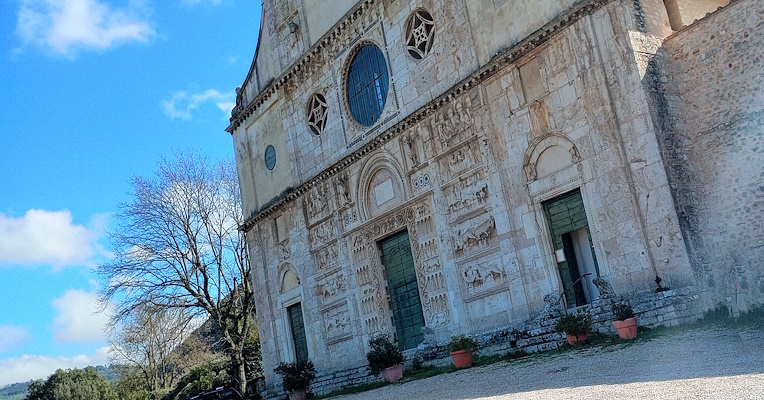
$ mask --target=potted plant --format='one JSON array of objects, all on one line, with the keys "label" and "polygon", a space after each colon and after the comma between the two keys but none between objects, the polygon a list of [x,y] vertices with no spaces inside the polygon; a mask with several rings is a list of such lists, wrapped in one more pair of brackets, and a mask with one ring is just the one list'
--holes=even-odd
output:
[{"label": "potted plant", "polygon": [[311,361],[300,361],[292,363],[286,363],[282,362],[275,370],[278,374],[282,375],[282,387],[289,395],[289,400],[305,400],[307,396],[307,390],[309,389],[311,381],[315,378],[316,372],[314,365]]},{"label": "potted plant", "polygon": [[592,319],[587,310],[577,310],[576,314],[565,314],[561,315],[560,319],[557,323],[556,327],[557,331],[566,333],[568,343],[572,345],[586,341],[592,329]]},{"label": "potted plant", "polygon": [[621,297],[618,301],[611,301],[611,308],[614,315],[615,319],[612,323],[618,334],[621,339],[635,339],[637,336],[637,325],[638,325],[636,317],[630,304],[625,298]]},{"label": "potted plant", "polygon": [[388,335],[379,335],[369,340],[369,345],[370,349],[366,356],[369,363],[369,367],[374,375],[379,373],[383,380],[390,382],[394,382],[402,378],[402,369],[403,355],[399,348],[393,343],[389,339]]},{"label": "potted plant", "polygon": [[446,345],[446,350],[450,352],[454,365],[459,369],[472,367],[473,358],[473,352],[479,347],[476,341],[462,334],[459,335],[452,336],[450,340]]}]

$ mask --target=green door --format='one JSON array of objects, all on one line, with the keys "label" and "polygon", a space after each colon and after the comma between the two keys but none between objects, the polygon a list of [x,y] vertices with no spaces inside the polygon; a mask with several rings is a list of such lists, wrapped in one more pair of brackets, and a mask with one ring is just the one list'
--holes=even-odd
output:
[{"label": "green door", "polygon": [[404,231],[381,242],[382,260],[386,272],[391,299],[393,315],[396,328],[398,345],[401,350],[413,349],[423,341],[421,330],[425,325],[420,299],[411,247],[408,232]]},{"label": "green door", "polygon": [[300,302],[287,308],[287,310],[290,326],[292,333],[294,347],[297,361],[302,361],[303,362],[308,361],[308,353],[307,342],[302,312]]},{"label": "green door", "polygon": [[[587,218],[581,194],[579,188],[543,203],[550,228],[554,249],[563,251],[566,261],[557,264],[565,293],[568,306],[578,306],[587,304],[593,299],[591,280],[599,276],[599,272],[588,226]],[[581,251],[590,252],[590,256],[582,253],[576,254],[576,246]],[[584,260],[589,262],[581,263],[577,260]]]}]

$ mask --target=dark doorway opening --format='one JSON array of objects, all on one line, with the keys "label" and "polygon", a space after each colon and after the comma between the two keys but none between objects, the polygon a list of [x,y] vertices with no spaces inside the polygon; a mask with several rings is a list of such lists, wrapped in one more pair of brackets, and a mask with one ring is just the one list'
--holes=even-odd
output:
[{"label": "dark doorway opening", "polygon": [[543,203],[544,208],[550,228],[558,269],[563,286],[566,302],[569,307],[579,306],[588,304],[600,295],[592,281],[599,276],[599,272],[580,189],[576,189]]}]

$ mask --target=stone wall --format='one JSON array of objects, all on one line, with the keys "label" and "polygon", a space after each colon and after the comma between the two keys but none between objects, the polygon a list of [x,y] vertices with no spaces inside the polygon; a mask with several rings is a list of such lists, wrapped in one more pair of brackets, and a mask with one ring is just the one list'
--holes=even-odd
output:
[{"label": "stone wall", "polygon": [[[535,319],[518,325],[510,326],[471,335],[479,344],[479,354],[484,355],[504,354],[514,352],[536,353],[557,348],[566,343],[565,335],[556,331],[555,326],[559,319],[560,310],[549,310]],[[638,326],[644,328],[673,327],[695,322],[702,318],[701,303],[694,287],[690,286],[658,292],[648,290],[634,293],[624,296],[632,306],[638,320]],[[613,317],[610,303],[616,296],[605,296],[585,307],[593,318],[593,331],[612,336],[617,334],[612,325]],[[451,361],[449,354],[445,351],[444,343],[427,343],[421,347],[416,356],[421,358],[425,365],[448,365]],[[568,313],[577,311],[571,308]]]},{"label": "stone wall", "polygon": [[764,185],[764,95],[764,60],[761,55],[764,47],[764,26],[761,22],[764,12],[762,2],[739,0],[712,14],[668,38],[657,51],[645,79],[647,90],[653,93],[654,105],[653,114],[658,119],[660,143],[693,266],[699,289],[702,293],[706,309],[720,304],[730,307],[734,313],[745,310],[751,305],[764,303]]}]

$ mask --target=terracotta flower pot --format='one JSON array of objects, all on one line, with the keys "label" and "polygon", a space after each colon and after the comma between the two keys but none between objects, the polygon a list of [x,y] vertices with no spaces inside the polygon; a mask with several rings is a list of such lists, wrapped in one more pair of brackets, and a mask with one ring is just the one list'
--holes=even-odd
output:
[{"label": "terracotta flower pot", "polygon": [[566,337],[569,344],[573,345],[585,342],[588,338],[589,334],[573,335],[566,333]]},{"label": "terracotta flower pot", "polygon": [[454,364],[458,369],[471,367],[473,362],[473,357],[472,353],[464,350],[458,350],[450,353],[452,357]]},{"label": "terracotta flower pot", "polygon": [[299,390],[301,391],[294,390],[296,391],[292,391],[289,395],[289,399],[292,400],[306,400],[307,396],[307,392],[304,390]]},{"label": "terracotta flower pot", "polygon": [[402,365],[397,365],[385,369],[380,372],[382,379],[389,382],[395,382],[402,379]]},{"label": "terracotta flower pot", "polygon": [[618,334],[621,339],[635,339],[637,336],[637,326],[638,326],[636,317],[632,317],[623,321],[613,321],[612,323]]}]

